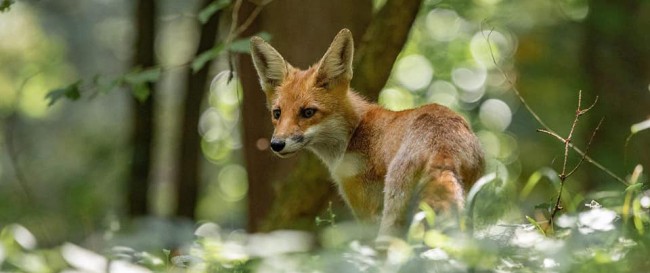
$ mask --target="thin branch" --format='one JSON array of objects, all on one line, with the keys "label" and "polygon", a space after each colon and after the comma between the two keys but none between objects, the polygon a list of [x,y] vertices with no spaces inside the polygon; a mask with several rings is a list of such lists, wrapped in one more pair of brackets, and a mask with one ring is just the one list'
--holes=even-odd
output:
[{"label": "thin branch", "polygon": [[231,27],[228,35],[225,42],[226,48],[228,44],[229,44],[249,27],[261,12],[263,9],[263,7],[273,1],[265,1],[256,5],[255,9],[251,13],[242,24],[238,26],[239,11],[241,7],[242,0],[238,0],[234,3],[231,22]]},{"label": "thin branch", "polygon": [[[487,36],[483,30],[481,35],[486,39],[491,58],[494,64],[496,69],[502,74],[519,100],[538,123],[543,127],[545,131],[552,135],[557,135],[540,117],[530,106],[523,97],[518,89],[515,85],[514,82],[502,68],[498,64],[494,55],[491,45],[490,37],[495,28],[491,28]],[[586,161],[590,163],[614,179],[621,183],[625,185],[629,185],[629,183],[590,157],[584,152],[580,149],[569,142],[568,147],[572,148],[576,152],[583,157]],[[597,98],[593,105],[583,111],[585,112],[591,109],[596,102]]]},{"label": "thin branch", "polygon": [[237,28],[237,24],[239,15],[239,11],[242,3],[242,0],[236,0],[236,2],[234,3],[232,12],[231,17],[231,23],[230,30],[226,39],[226,44],[230,43],[230,41],[234,38],[234,34]]},{"label": "thin branch", "polygon": [[535,131],[545,133],[550,135],[558,139],[559,141],[564,142],[565,142],[565,139],[557,134],[557,133],[544,129],[538,129]]},{"label": "thin branch", "polygon": [[585,152],[578,163],[576,165],[567,175],[567,177],[573,174],[579,167],[584,161],[589,150],[592,142],[604,119],[605,118],[601,118],[601,119],[594,130],[586,147],[586,151]]}]

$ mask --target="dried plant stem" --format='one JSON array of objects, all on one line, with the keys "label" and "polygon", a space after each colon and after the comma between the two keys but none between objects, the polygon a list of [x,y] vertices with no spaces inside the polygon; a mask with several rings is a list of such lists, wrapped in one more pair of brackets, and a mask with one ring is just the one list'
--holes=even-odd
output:
[{"label": "dried plant stem", "polygon": [[[491,44],[490,37],[494,29],[492,28],[486,36],[484,31],[482,33],[488,44],[490,54],[496,69],[502,74],[519,100],[526,109],[541,126],[544,129],[539,129],[538,131],[546,133],[562,140],[563,140],[556,132],[551,129],[530,106],[523,97],[515,85],[514,82],[502,68],[498,64],[494,55]],[[569,141],[565,146],[571,148],[585,160],[605,173],[617,181],[625,185],[629,185],[629,183],[587,155],[587,153],[576,147]],[[586,112],[591,109],[593,105],[588,108],[582,110]],[[585,114],[583,113],[579,115]]]},{"label": "dried plant stem", "polygon": [[242,33],[250,26],[260,13],[265,5],[272,1],[264,1],[261,3],[256,5],[255,9],[251,13],[242,24],[238,26],[238,18],[240,7],[241,9],[242,0],[237,0],[233,6],[233,9],[231,17],[231,25],[230,30],[225,42],[226,47],[230,43]]}]

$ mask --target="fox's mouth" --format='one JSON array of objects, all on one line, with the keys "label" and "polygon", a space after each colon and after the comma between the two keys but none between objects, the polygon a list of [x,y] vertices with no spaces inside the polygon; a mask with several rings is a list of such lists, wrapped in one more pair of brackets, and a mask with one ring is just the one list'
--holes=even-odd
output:
[{"label": "fox's mouth", "polygon": [[293,151],[291,152],[276,152],[276,156],[277,155],[282,158],[288,158],[296,154],[297,152],[298,151]]}]

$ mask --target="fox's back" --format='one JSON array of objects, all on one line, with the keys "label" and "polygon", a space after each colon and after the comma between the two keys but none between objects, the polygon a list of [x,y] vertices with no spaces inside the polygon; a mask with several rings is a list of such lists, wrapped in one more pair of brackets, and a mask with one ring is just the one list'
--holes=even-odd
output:
[{"label": "fox's back", "polygon": [[348,151],[364,154],[368,160],[367,176],[381,181],[386,175],[387,169],[394,160],[409,160],[397,157],[399,149],[408,150],[420,157],[429,157],[418,159],[423,162],[430,159],[440,167],[451,169],[460,177],[466,191],[477,180],[481,173],[484,159],[478,140],[472,132],[464,118],[445,107],[437,104],[428,104],[418,108],[400,111],[392,111],[376,106],[367,111],[353,134],[348,147]]}]

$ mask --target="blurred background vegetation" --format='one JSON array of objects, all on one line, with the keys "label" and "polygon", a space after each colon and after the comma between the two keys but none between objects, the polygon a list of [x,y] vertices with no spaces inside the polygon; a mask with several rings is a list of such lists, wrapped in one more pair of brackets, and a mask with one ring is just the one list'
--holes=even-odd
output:
[{"label": "blurred background vegetation", "polygon": [[[17,1],[1,0],[0,25],[0,226],[17,223],[32,231],[42,245],[53,246],[68,241],[99,249],[109,240],[146,247],[173,248],[190,239],[196,222],[214,222],[229,230],[245,229],[251,232],[285,229],[319,230],[314,218],[325,215],[330,202],[339,220],[351,219],[319,161],[307,153],[288,161],[273,157],[267,148],[272,126],[248,54],[247,36],[263,35],[295,66],[305,68],[318,60],[336,33],[343,27],[351,28],[358,46],[354,87],[363,94],[390,109],[399,110],[434,102],[445,105],[464,115],[482,141],[488,160],[487,173],[496,172],[510,191],[484,199],[486,211],[516,211],[515,218],[525,215],[544,220],[558,189],[551,183],[535,183],[539,180],[555,180],[563,160],[564,146],[551,136],[536,132],[540,126],[512,91],[514,86],[551,129],[566,137],[574,118],[580,89],[585,107],[599,97],[594,109],[580,119],[571,143],[584,148],[601,118],[605,118],[589,148],[589,155],[616,175],[618,179],[587,162],[567,181],[564,207],[569,211],[580,210],[587,197],[623,191],[635,165],[650,166],[650,131],[646,130],[650,111],[650,1],[567,0],[547,1],[473,0],[452,1],[428,0],[395,1],[391,0],[327,1],[272,0],[239,1],[103,0]],[[571,152],[570,165],[577,163],[581,157]]]}]

